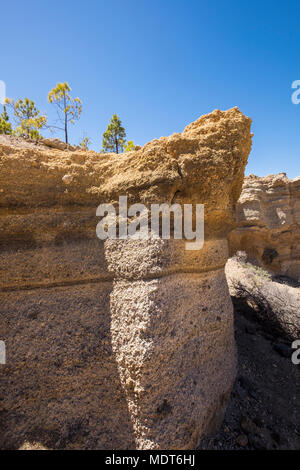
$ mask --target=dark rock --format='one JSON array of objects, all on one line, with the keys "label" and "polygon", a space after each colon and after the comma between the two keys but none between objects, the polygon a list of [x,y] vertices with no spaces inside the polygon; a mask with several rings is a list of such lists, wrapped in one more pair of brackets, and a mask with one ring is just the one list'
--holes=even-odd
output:
[{"label": "dark rock", "polygon": [[278,257],[278,253],[275,249],[269,248],[265,248],[264,253],[263,251],[262,259],[265,264],[270,264],[272,263],[274,259]]},{"label": "dark rock", "polygon": [[246,447],[248,444],[248,439],[246,435],[239,435],[236,439],[237,446],[238,445],[242,447]]},{"label": "dark rock", "polygon": [[271,438],[279,445],[283,444],[285,440],[283,439],[282,438],[280,434],[278,432],[274,431],[271,434]]},{"label": "dark rock", "polygon": [[273,343],[273,348],[276,352],[282,356],[282,357],[291,358],[293,351],[290,347],[285,344],[281,343],[275,343],[274,345]]},{"label": "dark rock", "polygon": [[274,338],[271,334],[264,332],[263,333],[264,338],[268,340],[269,341],[273,341],[274,339]]},{"label": "dark rock", "polygon": [[249,335],[253,335],[257,334],[257,328],[253,325],[246,325],[245,328],[246,333],[251,334]]},{"label": "dark rock", "polygon": [[256,398],[256,394],[257,390],[255,386],[253,384],[247,377],[243,376],[239,376],[238,380],[242,388],[247,391],[250,396],[254,398]]},{"label": "dark rock", "polygon": [[257,450],[265,450],[266,448],[264,441],[262,439],[255,435],[250,435],[248,436],[249,442],[249,444]]},{"label": "dark rock", "polygon": [[259,430],[255,424],[251,419],[246,416],[241,416],[240,421],[240,425],[243,431],[247,434],[252,434],[254,435],[259,434]]},{"label": "dark rock", "polygon": [[264,423],[264,420],[263,419],[259,417],[255,417],[253,420],[256,425],[256,426],[261,427],[263,427]]}]

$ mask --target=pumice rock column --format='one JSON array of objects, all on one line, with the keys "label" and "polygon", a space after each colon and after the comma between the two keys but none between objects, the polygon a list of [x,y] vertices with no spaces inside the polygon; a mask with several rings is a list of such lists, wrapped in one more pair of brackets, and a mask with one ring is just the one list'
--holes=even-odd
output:
[{"label": "pumice rock column", "polygon": [[137,449],[174,449],[195,448],[201,436],[216,430],[222,419],[235,375],[235,350],[234,346],[232,308],[222,265],[226,258],[226,245],[219,241],[208,243],[209,257],[212,265],[205,260],[205,255],[195,254],[185,259],[184,246],[177,241],[156,240],[136,241],[107,241],[106,252],[110,268],[114,270],[115,278],[110,302],[112,347],[117,363],[122,385],[124,387],[135,434]]},{"label": "pumice rock column", "polygon": [[[193,449],[204,436],[216,430],[222,419],[234,379],[236,362],[233,329],[233,311],[224,275],[224,266],[228,257],[227,234],[235,225],[235,206],[241,191],[245,167],[251,147],[250,120],[236,108],[226,111],[214,111],[186,127],[183,132],[154,140],[143,147],[122,155],[104,154],[76,149],[50,149],[41,143],[34,145],[4,137],[0,141],[0,298],[1,309],[0,340],[5,341],[7,366],[0,366],[1,420],[5,423],[0,434],[0,449],[18,449],[26,442],[39,442],[44,448],[59,449]],[[129,205],[140,202],[149,208],[152,203],[204,204],[205,223],[204,246],[200,251],[185,251],[185,240],[99,240],[94,232],[99,221],[95,211],[102,202],[117,205],[120,196],[127,196]]]}]

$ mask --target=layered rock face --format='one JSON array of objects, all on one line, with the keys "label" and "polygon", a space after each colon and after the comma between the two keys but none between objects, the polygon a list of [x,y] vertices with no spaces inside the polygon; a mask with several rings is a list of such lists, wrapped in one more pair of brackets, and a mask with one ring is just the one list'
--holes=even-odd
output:
[{"label": "layered rock face", "polygon": [[[215,430],[222,419],[235,374],[235,353],[232,306],[224,274],[224,266],[228,257],[227,233],[235,223],[235,205],[242,187],[243,173],[251,147],[250,120],[235,108],[224,112],[217,111],[202,117],[187,127],[182,133],[152,141],[141,149],[122,155],[50,150],[43,147],[24,148],[1,144],[0,200],[1,282],[1,323],[0,338],[6,342],[7,366],[1,366],[2,430],[0,440],[1,448],[20,448],[25,442],[37,442],[48,448],[139,449],[193,449],[203,436]],[[152,203],[205,204],[205,241],[202,250],[190,251],[185,249],[185,240],[170,239],[126,240],[99,240],[96,236],[96,208],[101,203],[117,203],[120,195],[128,196],[128,204],[143,203],[149,208]]]},{"label": "layered rock face", "polygon": [[234,254],[239,250],[247,252],[249,261],[259,265],[276,274],[284,275],[296,279],[300,279],[300,177],[293,180],[288,179],[285,173],[270,175],[266,177],[259,177],[252,175],[245,178],[243,190],[237,205],[237,228],[229,234],[230,255]]}]

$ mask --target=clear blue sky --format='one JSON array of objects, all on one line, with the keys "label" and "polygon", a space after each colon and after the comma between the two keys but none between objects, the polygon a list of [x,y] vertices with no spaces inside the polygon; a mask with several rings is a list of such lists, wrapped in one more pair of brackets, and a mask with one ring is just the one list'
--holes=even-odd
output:
[{"label": "clear blue sky", "polygon": [[84,108],[81,120],[70,130],[70,142],[78,144],[86,132],[92,140],[94,150],[100,150],[102,134],[112,114],[119,114],[126,129],[128,139],[142,145],[154,138],[182,131],[185,126],[200,116],[217,108],[225,110],[236,105],[253,119],[253,146],[246,172],[261,175],[285,171],[290,178],[300,175],[299,156],[300,106],[291,103],[291,83],[300,78],[300,2],[248,1],[148,0],[52,0],[18,1],[1,2],[1,55],[0,80],[6,81],[8,97],[16,98],[28,97],[36,101],[41,111],[46,111],[51,122],[55,116],[47,100],[47,92],[59,81],[69,81],[74,95],[82,98]]}]

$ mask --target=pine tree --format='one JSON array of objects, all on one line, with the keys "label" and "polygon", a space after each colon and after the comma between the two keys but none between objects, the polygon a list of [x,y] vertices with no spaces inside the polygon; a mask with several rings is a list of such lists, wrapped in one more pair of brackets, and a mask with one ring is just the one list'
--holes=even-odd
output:
[{"label": "pine tree", "polygon": [[45,115],[41,115],[39,110],[36,107],[34,101],[27,98],[17,100],[15,103],[13,99],[6,98],[6,103],[12,108],[14,115],[14,119],[18,125],[14,131],[15,134],[24,137],[28,137],[34,139],[42,138],[41,137],[39,130],[45,126],[47,122],[47,118]]},{"label": "pine tree", "polygon": [[135,146],[134,141],[127,141],[126,146],[125,144],[124,152],[129,152],[135,150]]},{"label": "pine tree", "polygon": [[115,113],[111,119],[106,131],[104,132],[103,137],[103,141],[102,146],[104,152],[113,152],[118,153],[123,151],[126,140],[126,133],[124,127],[122,127],[122,123],[119,117]]},{"label": "pine tree", "polygon": [[65,136],[65,141],[68,145],[68,123],[74,124],[80,117],[82,110],[82,101],[78,98],[72,98],[69,93],[71,89],[68,83],[64,82],[65,83],[59,83],[49,92],[48,97],[48,102],[55,104],[58,109],[59,116],[59,120],[63,123],[63,128],[52,126],[50,126],[59,129],[64,130]]},{"label": "pine tree", "polygon": [[9,121],[9,117],[6,110],[6,106],[4,104],[2,113],[0,116],[0,134],[11,135],[12,133],[12,127],[10,122]]},{"label": "pine tree", "polygon": [[91,144],[92,143],[88,136],[87,136],[83,138],[79,145],[80,145],[81,148],[85,150],[89,150],[89,147]]}]

